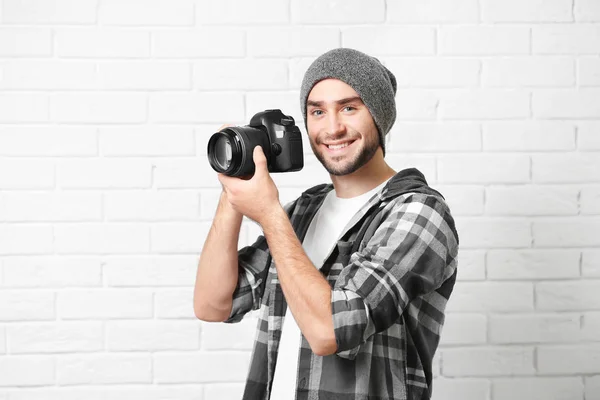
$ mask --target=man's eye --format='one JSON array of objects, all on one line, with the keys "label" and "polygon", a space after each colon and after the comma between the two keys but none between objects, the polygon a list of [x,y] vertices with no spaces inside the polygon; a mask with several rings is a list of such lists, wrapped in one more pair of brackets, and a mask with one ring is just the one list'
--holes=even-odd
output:
[{"label": "man's eye", "polygon": [[323,111],[319,110],[313,110],[311,113],[311,114],[316,116],[319,115],[321,115],[319,114]]},{"label": "man's eye", "polygon": [[344,109],[350,111],[355,109],[354,107],[350,106],[345,106]]}]

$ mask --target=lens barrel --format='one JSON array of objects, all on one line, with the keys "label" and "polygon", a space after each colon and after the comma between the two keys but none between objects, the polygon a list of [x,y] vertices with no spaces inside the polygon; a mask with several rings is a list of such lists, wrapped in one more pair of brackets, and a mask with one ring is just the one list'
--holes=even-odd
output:
[{"label": "lens barrel", "polygon": [[241,176],[250,175],[254,173],[255,168],[253,160],[253,149],[258,145],[262,146],[263,150],[268,160],[270,157],[268,135],[260,129],[245,126],[243,127],[229,127],[212,135],[208,143],[208,147],[207,151],[209,163],[215,171],[230,176]]}]

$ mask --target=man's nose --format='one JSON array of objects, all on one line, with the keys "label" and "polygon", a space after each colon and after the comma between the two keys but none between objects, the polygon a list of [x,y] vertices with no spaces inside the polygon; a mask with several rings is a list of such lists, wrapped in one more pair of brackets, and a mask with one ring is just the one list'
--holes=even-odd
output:
[{"label": "man's nose", "polygon": [[336,113],[330,113],[328,117],[328,133],[331,135],[335,135],[341,133],[343,133],[345,129],[345,125],[344,125],[342,120],[340,119]]}]

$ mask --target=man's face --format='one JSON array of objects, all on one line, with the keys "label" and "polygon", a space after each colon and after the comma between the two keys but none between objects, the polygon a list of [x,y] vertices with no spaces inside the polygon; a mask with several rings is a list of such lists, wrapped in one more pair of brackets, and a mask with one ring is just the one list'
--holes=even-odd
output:
[{"label": "man's face", "polygon": [[316,157],[331,175],[341,176],[353,173],[367,163],[376,153],[380,145],[377,128],[369,111],[353,88],[340,80],[334,79],[326,79],[317,83],[310,92],[307,101],[307,127],[311,147]]}]

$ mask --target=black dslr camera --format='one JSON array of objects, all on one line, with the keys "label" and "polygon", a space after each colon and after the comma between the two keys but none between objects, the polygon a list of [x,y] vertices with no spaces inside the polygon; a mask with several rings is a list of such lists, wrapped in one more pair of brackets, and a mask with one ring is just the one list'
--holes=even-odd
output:
[{"label": "black dslr camera", "polygon": [[208,143],[208,155],[209,163],[215,171],[229,176],[240,177],[254,174],[255,168],[253,160],[253,151],[256,146],[261,146],[266,157],[269,172],[290,172],[302,170],[303,164],[303,151],[301,133],[299,129],[295,124],[293,117],[284,115],[279,108],[260,112],[252,117],[249,125],[242,126],[228,127],[212,135]]}]

